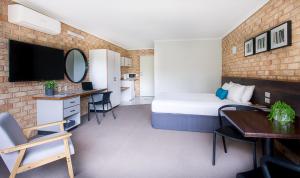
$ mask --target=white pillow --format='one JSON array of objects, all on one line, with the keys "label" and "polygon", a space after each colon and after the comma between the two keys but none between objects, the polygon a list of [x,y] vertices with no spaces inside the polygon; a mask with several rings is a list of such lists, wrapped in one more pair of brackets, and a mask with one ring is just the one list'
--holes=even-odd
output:
[{"label": "white pillow", "polygon": [[222,87],[222,89],[226,90],[230,90],[229,89],[232,85],[229,83],[224,83]]},{"label": "white pillow", "polygon": [[[249,103],[250,99],[251,100],[255,87],[255,85],[248,86],[242,85],[246,87],[243,95],[241,99],[241,102],[244,103]],[[235,83],[231,81],[230,82],[229,84],[232,85],[240,85],[242,84]]]},{"label": "white pillow", "polygon": [[241,100],[245,90],[246,86],[234,84],[229,88],[228,93],[228,94],[227,98],[233,101],[240,103],[242,102]]},{"label": "white pillow", "polygon": [[244,93],[241,99],[241,102],[244,103],[249,103],[250,99],[251,100],[255,87],[255,85],[250,85],[252,86],[246,86]]},{"label": "white pillow", "polygon": [[228,83],[231,85],[240,85],[242,84],[235,83],[231,81]]}]

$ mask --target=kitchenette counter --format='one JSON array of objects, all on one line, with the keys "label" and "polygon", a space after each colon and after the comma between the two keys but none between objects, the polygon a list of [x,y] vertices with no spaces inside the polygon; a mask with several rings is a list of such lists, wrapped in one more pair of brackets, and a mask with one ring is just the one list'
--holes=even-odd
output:
[{"label": "kitchenette counter", "polygon": [[136,81],[140,79],[135,78],[130,78],[128,79],[121,79],[121,81]]},{"label": "kitchenette counter", "polygon": [[132,101],[130,100],[134,99],[135,95],[135,91],[134,86],[135,88],[135,83],[136,79],[134,78],[129,78],[131,79],[126,79],[121,81],[121,101],[125,102]]},{"label": "kitchenette counter", "polygon": [[130,89],[130,87],[121,87],[121,92],[125,91],[126,90]]}]

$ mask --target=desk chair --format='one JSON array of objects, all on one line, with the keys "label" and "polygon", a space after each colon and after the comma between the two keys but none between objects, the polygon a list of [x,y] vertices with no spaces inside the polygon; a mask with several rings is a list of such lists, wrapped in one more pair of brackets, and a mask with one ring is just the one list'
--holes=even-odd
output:
[{"label": "desk chair", "polygon": [[[1,142],[0,147],[0,153],[3,160],[10,173],[9,178],[15,178],[17,174],[30,170],[61,159],[65,158],[67,162],[68,172],[70,178],[74,178],[74,177],[71,159],[71,155],[74,154],[74,148],[70,138],[72,134],[64,131],[64,127],[63,125],[65,121],[51,123],[47,124],[24,129],[22,130],[16,121],[13,116],[8,113],[0,113],[0,138]],[[61,132],[37,138],[30,140],[28,139],[32,131],[51,126],[60,126]]]},{"label": "desk chair", "polygon": [[[95,98],[100,98],[101,101],[102,97],[102,94],[101,96],[98,92],[97,94],[92,94],[89,96],[88,107],[88,121],[90,121],[90,104],[92,104],[94,109],[94,111],[96,115],[97,121],[99,125],[101,124],[101,120],[100,120],[98,115],[96,111],[95,102]],[[82,89],[86,91],[92,90],[94,89],[93,86],[92,82],[82,82]]]},{"label": "desk chair", "polygon": [[[112,104],[110,100],[110,98],[112,91],[108,91],[106,92],[102,92],[98,94],[102,94],[102,99],[97,101],[89,102],[89,105],[92,104],[94,108],[94,111],[98,112],[103,113],[103,117],[105,117],[105,114],[110,111],[112,112],[114,119],[116,119],[116,116],[113,110]],[[97,107],[95,106],[102,106],[102,110],[97,111],[95,108]]]},{"label": "desk chair", "polygon": [[[101,124],[101,121],[98,116],[98,112],[103,113],[103,117],[105,117],[105,113],[111,111],[113,115],[114,119],[116,119],[116,116],[113,110],[112,104],[111,103],[110,98],[112,91],[109,91],[105,92],[100,92],[95,94],[91,94],[89,99],[88,106],[88,122],[90,119],[90,110],[92,105],[94,111],[96,114],[96,116],[98,124]],[[82,82],[82,89],[85,90],[93,90],[93,87],[92,82]],[[96,106],[100,106],[98,105],[102,106],[102,110],[98,111],[97,111]]]},{"label": "desk chair", "polygon": [[224,126],[222,121],[223,117],[221,112],[225,109],[230,109],[248,111],[263,111],[263,110],[258,108],[244,105],[224,105],[218,109],[218,116],[219,120],[220,128],[216,129],[213,134],[213,152],[212,165],[215,165],[216,144],[216,136],[219,135],[222,137],[223,146],[224,148],[224,152],[227,153],[227,148],[225,138],[226,137],[233,140],[245,142],[249,143],[253,145],[253,165],[255,169],[257,167],[256,152],[256,141],[258,140],[251,138],[247,138],[242,135],[233,125]]},{"label": "desk chair", "polygon": [[291,178],[299,178],[300,176],[300,165],[296,164],[292,162],[281,158],[266,156],[264,156],[261,160],[261,167],[248,171],[242,173],[238,173],[235,178],[282,178],[286,177]]}]

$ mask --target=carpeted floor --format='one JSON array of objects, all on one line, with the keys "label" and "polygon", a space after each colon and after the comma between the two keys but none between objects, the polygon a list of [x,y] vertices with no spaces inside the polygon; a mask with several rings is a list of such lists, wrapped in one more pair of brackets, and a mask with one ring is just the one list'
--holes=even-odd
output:
[{"label": "carpeted floor", "polygon": [[[252,161],[251,146],[243,143],[234,142],[228,141],[228,154],[224,153],[220,139],[218,141],[216,166],[211,166],[212,148],[212,134],[206,133],[172,131],[152,129],[150,120],[151,114],[150,105],[139,105],[137,106],[121,106],[116,109],[117,119],[113,119],[109,112],[105,118],[99,126],[94,118],[89,122],[85,121],[82,125],[72,131],[73,135],[72,140],[75,146],[76,153],[72,158],[75,173],[77,178],[233,178],[237,172],[245,171],[252,168]],[[61,160],[53,163],[19,175],[16,178],[61,178],[68,177],[66,167],[65,160]],[[8,173],[0,158],[0,177],[4,178],[8,177]]]}]

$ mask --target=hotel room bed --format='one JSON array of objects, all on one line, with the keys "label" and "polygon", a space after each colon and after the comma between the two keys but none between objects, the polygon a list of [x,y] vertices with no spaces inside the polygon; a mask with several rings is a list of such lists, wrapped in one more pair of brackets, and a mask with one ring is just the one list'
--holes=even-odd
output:
[{"label": "hotel room bed", "polygon": [[[217,111],[220,106],[227,104],[238,104],[230,100],[220,100],[213,94],[179,94],[174,93],[172,94],[165,94],[155,97],[152,106],[152,125],[154,128],[174,130],[194,131],[207,132],[212,132],[218,125]],[[298,117],[300,112],[300,91],[299,93],[300,86],[300,82],[295,82],[277,81],[258,79],[231,77],[222,77],[222,84],[226,83],[233,82],[248,86],[255,85],[255,89],[250,102],[256,105],[267,106],[271,106],[265,103],[265,91],[272,93],[272,97],[271,104],[272,104],[276,101],[281,100],[286,102],[294,108]]]},{"label": "hotel room bed", "polygon": [[215,96],[215,94],[201,93],[164,93],[156,97],[152,103],[152,118],[151,120],[153,129],[154,128],[172,130],[189,131],[208,132],[212,132],[215,128],[219,127],[218,118],[218,108],[224,105],[231,104],[236,104],[238,103],[227,99],[222,100]]}]

